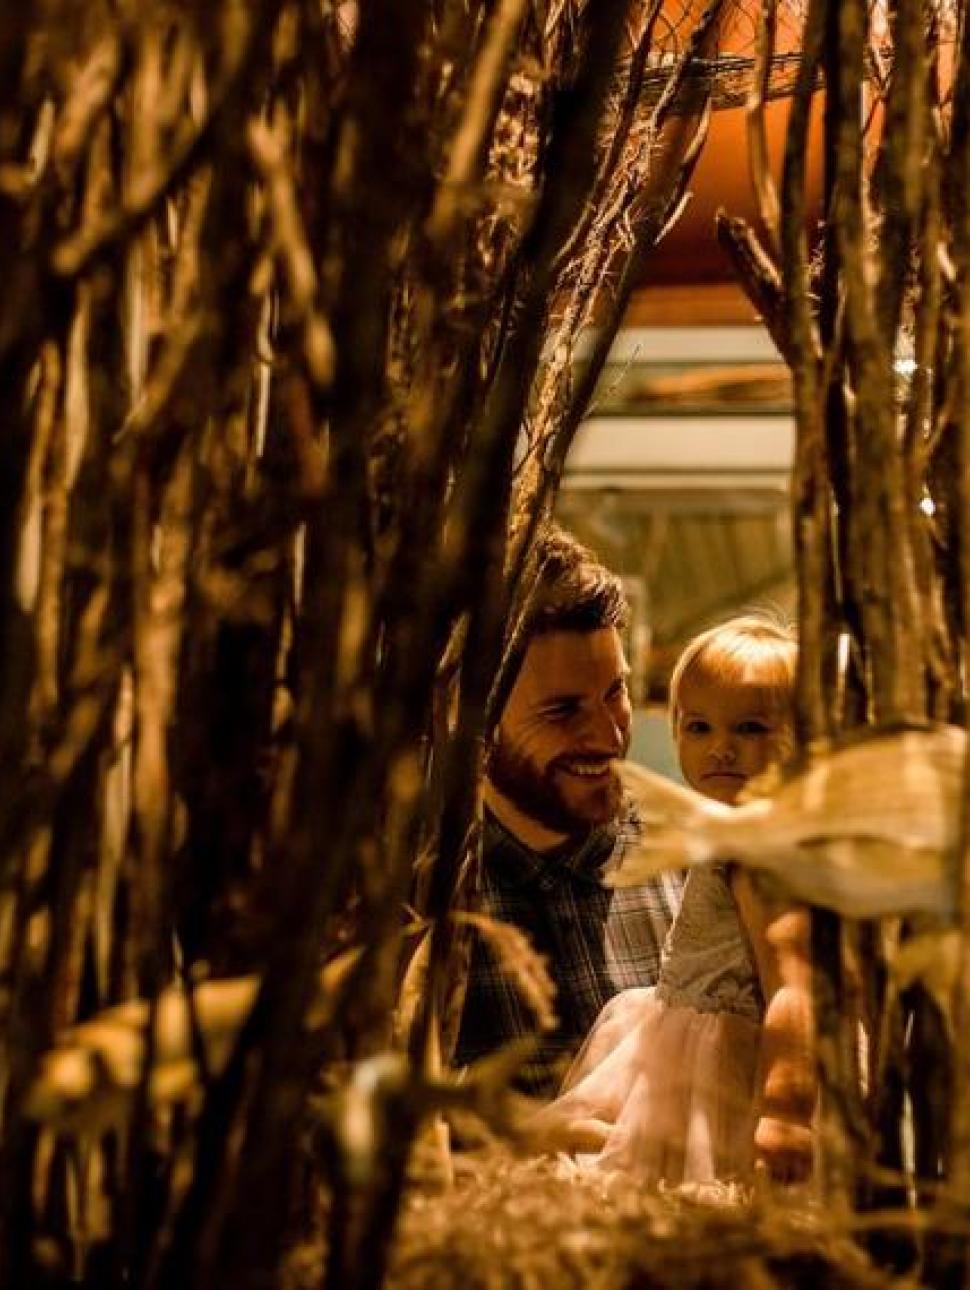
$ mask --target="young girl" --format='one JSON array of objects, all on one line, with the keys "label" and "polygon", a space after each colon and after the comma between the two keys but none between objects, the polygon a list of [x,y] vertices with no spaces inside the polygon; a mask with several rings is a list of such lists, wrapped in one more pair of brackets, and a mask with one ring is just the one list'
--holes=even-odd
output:
[{"label": "young girl", "polygon": [[[741,870],[722,864],[690,871],[681,909],[668,937],[657,987],[624,991],[605,1006],[565,1079],[559,1097],[537,1116],[537,1126],[557,1147],[594,1153],[594,1166],[627,1172],[643,1183],[745,1179],[760,1159],[774,1177],[790,1182],[808,1176],[812,1156],[811,1121],[815,1097],[811,1044],[810,973],[804,912],[770,908]],[[711,797],[732,805],[750,780],[790,751],[796,646],[790,633],[768,620],[749,616],[732,619],[691,640],[677,663],[671,679],[670,713],[680,766],[688,785]]]}]

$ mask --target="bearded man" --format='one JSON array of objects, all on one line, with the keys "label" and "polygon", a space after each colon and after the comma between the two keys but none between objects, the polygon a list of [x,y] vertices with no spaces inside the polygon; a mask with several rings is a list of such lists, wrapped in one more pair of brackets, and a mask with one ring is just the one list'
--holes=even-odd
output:
[{"label": "bearded man", "polygon": [[[519,1087],[539,1097],[550,1096],[603,1005],[621,989],[654,985],[658,976],[662,944],[680,901],[681,879],[668,873],[643,886],[616,890],[603,884],[603,873],[622,864],[624,852],[641,825],[620,787],[618,764],[629,748],[632,714],[621,633],[630,612],[620,581],[564,530],[553,526],[539,544],[539,582],[521,644],[517,670],[496,730],[483,789],[485,812],[480,910],[523,930],[545,960],[556,987],[557,1027],[538,1036],[535,1057],[522,1071]],[[463,1065],[537,1029],[535,1021],[484,939],[476,938],[455,1059]]]}]

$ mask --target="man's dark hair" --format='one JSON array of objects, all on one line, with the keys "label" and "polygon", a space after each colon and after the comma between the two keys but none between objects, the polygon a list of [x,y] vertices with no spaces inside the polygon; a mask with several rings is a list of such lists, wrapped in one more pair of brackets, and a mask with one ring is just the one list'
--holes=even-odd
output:
[{"label": "man's dark hair", "polygon": [[629,605],[620,579],[603,565],[591,550],[557,524],[550,524],[537,541],[536,558],[537,579],[530,606],[526,613],[524,637],[526,641],[535,635],[561,630],[592,631],[607,627],[625,628],[629,620]]},{"label": "man's dark hair", "polygon": [[492,697],[494,719],[499,720],[522,663],[532,637],[557,631],[591,632],[608,627],[623,629],[629,621],[630,609],[620,579],[603,565],[591,550],[557,524],[549,523],[537,539],[532,564],[535,574],[532,593],[510,643],[506,660]]}]

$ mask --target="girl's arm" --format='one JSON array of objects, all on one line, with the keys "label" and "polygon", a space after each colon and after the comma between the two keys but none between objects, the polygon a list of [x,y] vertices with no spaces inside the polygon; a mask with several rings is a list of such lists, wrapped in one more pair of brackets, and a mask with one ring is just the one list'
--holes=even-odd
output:
[{"label": "girl's arm", "polygon": [[811,1124],[816,1098],[811,982],[810,925],[807,909],[769,905],[756,890],[747,874],[734,869],[731,879],[732,890],[754,953],[766,1006],[762,1045],[759,1117],[755,1134],[756,1157],[766,1165],[773,1179],[787,1182],[805,1179],[811,1171],[813,1156]]}]

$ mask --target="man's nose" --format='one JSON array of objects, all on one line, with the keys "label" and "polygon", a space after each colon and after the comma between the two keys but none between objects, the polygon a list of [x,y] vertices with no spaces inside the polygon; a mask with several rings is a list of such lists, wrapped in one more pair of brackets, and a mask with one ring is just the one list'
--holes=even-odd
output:
[{"label": "man's nose", "polygon": [[584,733],[587,740],[597,751],[622,751],[625,743],[626,729],[616,714],[606,707],[600,707],[591,711]]}]

